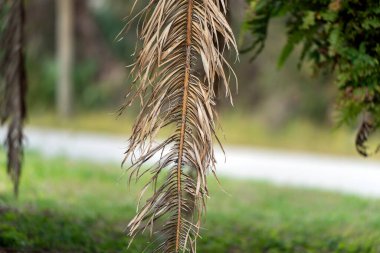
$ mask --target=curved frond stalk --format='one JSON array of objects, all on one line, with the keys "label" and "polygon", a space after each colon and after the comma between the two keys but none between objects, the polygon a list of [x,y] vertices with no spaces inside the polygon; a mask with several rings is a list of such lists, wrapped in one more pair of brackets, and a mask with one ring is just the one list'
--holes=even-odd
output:
[{"label": "curved frond stalk", "polygon": [[25,17],[23,0],[15,0],[11,1],[0,1],[0,85],[1,83],[0,92],[0,120],[2,124],[9,122],[9,127],[6,142],[8,157],[7,170],[14,184],[14,191],[17,196],[18,193],[19,180],[21,173],[22,160],[23,150],[22,146],[23,136],[23,124],[26,114],[26,75],[24,59],[24,39],[23,32]]},{"label": "curved frond stalk", "polygon": [[[232,71],[223,54],[225,49],[237,50],[234,36],[225,16],[227,8],[225,0],[162,0],[152,1],[133,19],[138,19],[141,23],[139,36],[140,44],[132,71],[138,86],[131,100],[140,96],[142,109],[133,128],[125,160],[132,163],[129,169],[131,177],[139,178],[145,174],[150,174],[150,180],[142,192],[142,196],[149,187],[153,186],[153,195],[148,199],[128,226],[129,234],[132,238],[138,233],[147,230],[154,232],[154,224],[159,220],[165,220],[159,235],[160,242],[155,252],[196,252],[196,242],[201,224],[201,218],[205,211],[205,203],[208,196],[207,175],[210,171],[215,172],[214,141],[217,137],[215,135],[215,83],[217,79],[225,86],[226,96],[230,97],[229,82]],[[158,133],[163,128],[168,128],[173,130],[169,137],[161,143],[154,142]],[[142,166],[155,155],[160,155],[160,161],[144,170]],[[169,173],[163,182],[157,182],[163,173]],[[200,71],[198,65],[202,66]]]}]

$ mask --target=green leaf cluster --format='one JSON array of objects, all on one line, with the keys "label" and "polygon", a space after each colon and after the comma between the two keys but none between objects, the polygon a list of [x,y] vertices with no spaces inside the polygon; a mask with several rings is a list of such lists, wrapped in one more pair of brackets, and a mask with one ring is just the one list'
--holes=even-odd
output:
[{"label": "green leaf cluster", "polygon": [[337,102],[339,110],[339,124],[349,124],[356,121],[359,116],[370,114],[374,128],[379,128],[380,124],[380,66],[379,62],[380,56],[380,3],[376,0],[352,0],[348,1],[340,0],[248,0],[250,8],[248,16],[242,30],[253,35],[249,45],[243,52],[252,52],[254,58],[263,50],[270,20],[274,18],[281,17],[285,19],[286,23],[287,42],[279,58],[278,64],[280,68],[297,46],[302,48],[299,61],[299,68],[305,62],[310,63],[315,73],[334,73],[337,86],[339,90],[339,98]]}]

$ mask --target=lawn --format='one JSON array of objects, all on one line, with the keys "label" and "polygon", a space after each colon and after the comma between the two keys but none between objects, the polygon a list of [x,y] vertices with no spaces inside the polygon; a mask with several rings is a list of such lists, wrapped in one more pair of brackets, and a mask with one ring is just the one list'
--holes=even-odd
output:
[{"label": "lawn", "polygon": [[[97,165],[87,162],[70,161],[64,158],[43,159],[36,153],[27,153],[19,200],[15,200],[11,192],[11,186],[4,170],[5,165],[4,154],[0,160],[1,169],[0,174],[0,252],[117,252],[140,253],[145,249],[149,240],[148,236],[138,237],[128,250],[126,246],[129,240],[125,234],[125,227],[134,214],[137,195],[137,190],[142,184],[128,186],[126,176],[122,176],[122,171],[118,165]],[[225,194],[214,180],[210,180],[211,198],[208,202],[208,211],[198,248],[201,253],[299,253],[308,252],[325,253],[329,252],[348,253],[380,253],[380,201],[320,191],[274,186],[264,182],[242,181],[221,178],[223,188],[229,193]]]}]

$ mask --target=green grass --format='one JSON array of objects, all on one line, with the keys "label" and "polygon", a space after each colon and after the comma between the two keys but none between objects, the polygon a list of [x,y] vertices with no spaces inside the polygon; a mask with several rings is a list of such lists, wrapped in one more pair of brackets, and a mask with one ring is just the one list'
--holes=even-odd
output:
[{"label": "green grass", "polygon": [[[355,132],[344,128],[338,129],[318,126],[306,120],[296,120],[283,126],[276,128],[271,127],[265,123],[265,119],[258,117],[251,117],[244,114],[230,113],[226,113],[220,116],[220,125],[222,129],[219,128],[218,134],[223,143],[229,145],[237,145],[261,147],[265,148],[288,149],[298,151],[358,156],[354,146]],[[81,113],[66,121],[59,119],[51,113],[33,114],[30,117],[30,125],[40,127],[67,129],[75,131],[86,131],[127,136],[130,132],[135,119],[130,115],[124,116],[117,118],[115,114],[102,112],[90,112],[85,113]],[[165,131],[162,136],[169,132]]]},{"label": "green grass", "polygon": [[[8,250],[14,252],[118,252],[141,253],[150,239],[146,236],[138,237],[129,250],[125,248],[129,240],[125,235],[124,229],[134,214],[138,189],[143,184],[133,185],[129,191],[126,177],[120,177],[123,171],[116,165],[96,165],[84,162],[75,162],[62,158],[43,160],[38,155],[27,153],[19,200],[14,200],[11,191],[11,187],[3,169],[0,172],[0,252]],[[222,192],[215,180],[210,179],[211,198],[208,202],[208,212],[199,246],[199,252],[206,253],[301,253],[305,252],[325,253],[329,252],[350,253],[380,253],[380,201],[311,190],[275,186],[262,182],[240,181],[221,178],[223,187],[229,194]],[[0,159],[0,165],[4,169],[5,161]]]}]

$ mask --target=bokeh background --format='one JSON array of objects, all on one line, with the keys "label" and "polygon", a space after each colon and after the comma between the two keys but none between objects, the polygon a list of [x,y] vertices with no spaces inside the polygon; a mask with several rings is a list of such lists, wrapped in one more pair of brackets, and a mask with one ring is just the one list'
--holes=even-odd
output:
[{"label": "bokeh background", "polygon": [[[297,49],[282,69],[277,68],[277,59],[286,41],[284,20],[279,19],[272,21],[265,50],[256,61],[250,62],[250,54],[243,54],[233,65],[239,80],[238,91],[232,83],[234,107],[221,95],[218,100],[219,122],[219,135],[226,148],[227,163],[220,165],[221,185],[210,176],[210,196],[207,216],[199,243],[199,253],[243,253],[254,252],[278,253],[329,252],[380,253],[380,190],[377,184],[380,180],[380,165],[376,157],[365,160],[357,155],[354,144],[356,126],[339,127],[336,123],[335,99],[337,89],[332,75],[313,75],[306,65],[301,71],[297,67]],[[135,213],[139,190],[145,181],[130,184],[120,165],[130,132],[139,108],[135,105],[121,115],[117,113],[131,87],[130,69],[126,67],[133,62],[133,53],[136,43],[136,28],[133,24],[122,40],[115,38],[123,28],[134,1],[116,0],[73,0],[73,35],[68,39],[73,42],[71,83],[72,89],[68,115],[62,115],[57,108],[57,89],[60,77],[58,50],[58,11],[57,2],[66,0],[30,0],[26,2],[26,62],[29,84],[25,158],[19,200],[13,198],[11,185],[3,168],[0,173],[0,252],[143,252],[151,240],[147,234],[137,237],[131,248],[126,248],[131,239],[126,236],[125,227]],[[229,17],[241,50],[250,38],[242,33],[242,23],[248,9],[244,0],[231,0]],[[0,167],[6,167],[5,153],[1,150]],[[0,137],[4,136],[4,129],[0,129]]]},{"label": "bokeh background", "polygon": [[[219,109],[227,143],[301,149],[324,152],[333,152],[353,154],[354,149],[350,144],[354,135],[347,134],[347,139],[336,137],[337,132],[333,131],[334,122],[334,102],[336,89],[330,76],[312,76],[306,68],[298,72],[296,53],[282,69],[277,68],[277,59],[286,41],[283,20],[276,20],[271,26],[266,48],[261,56],[255,62],[250,62],[250,55],[241,55],[240,60],[233,65],[239,80],[238,90],[231,84],[234,96],[234,107],[221,95],[219,101]],[[133,1],[109,1],[88,0],[86,1],[74,1],[74,67],[72,81],[73,90],[72,107],[74,123],[78,117],[84,119],[95,113],[100,117],[106,117],[105,121],[112,121],[111,125],[120,125],[119,133],[127,133],[128,126],[113,123],[114,119],[105,115],[116,111],[123,102],[131,84],[128,78],[130,69],[125,68],[133,62],[133,54],[136,42],[136,32],[134,24],[121,41],[115,38],[125,25],[124,19],[129,13]],[[28,103],[31,109],[30,114],[30,124],[44,124],[55,119],[55,110],[56,86],[59,76],[57,64],[57,23],[55,1],[35,0],[27,4],[27,30],[28,46],[27,51],[28,61],[27,65],[30,83]],[[241,50],[248,38],[242,34],[241,29],[246,10],[245,1],[237,0],[232,3],[230,17]],[[334,146],[323,142],[330,139],[330,134],[334,135]],[[329,134],[329,138],[315,138],[324,133]],[[131,121],[136,110],[131,109]]]}]

